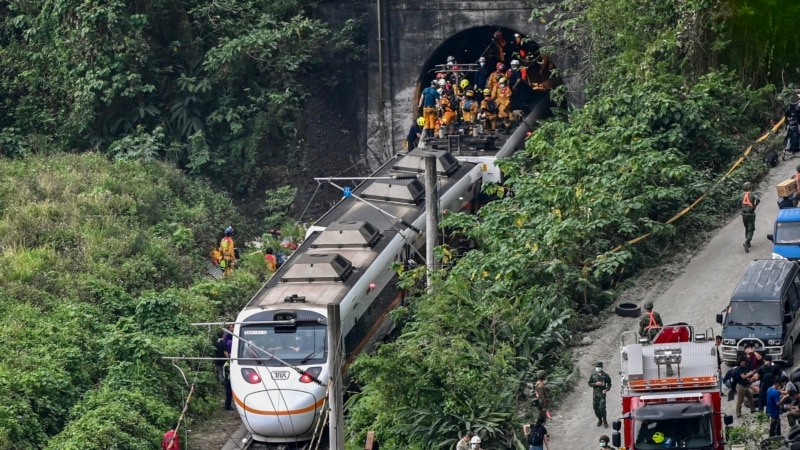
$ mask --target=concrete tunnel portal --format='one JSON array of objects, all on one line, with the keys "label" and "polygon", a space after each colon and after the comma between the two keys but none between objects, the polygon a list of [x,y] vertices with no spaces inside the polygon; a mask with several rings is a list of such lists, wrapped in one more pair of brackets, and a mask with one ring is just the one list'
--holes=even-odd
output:
[{"label": "concrete tunnel portal", "polygon": [[[464,29],[456,33],[437,46],[424,63],[418,76],[413,98],[418,99],[421,92],[435,78],[437,69],[446,64],[448,57],[453,56],[458,64],[477,64],[480,57],[484,56],[490,73],[495,71],[497,62],[503,62],[507,70],[512,59],[518,59],[522,66],[534,70],[542,60],[541,47],[539,43],[520,32],[509,27],[484,25]],[[547,57],[545,62],[550,68],[543,77],[552,80],[534,90],[550,90],[562,83],[558,75],[557,68],[551,58]],[[505,39],[505,45],[503,49],[499,48],[496,37],[498,33]],[[518,47],[515,41],[515,34],[519,34],[522,38],[522,43]],[[416,101],[412,101],[412,107],[416,112]],[[473,76],[466,75],[473,82]],[[517,51],[521,49],[524,53]]]}]

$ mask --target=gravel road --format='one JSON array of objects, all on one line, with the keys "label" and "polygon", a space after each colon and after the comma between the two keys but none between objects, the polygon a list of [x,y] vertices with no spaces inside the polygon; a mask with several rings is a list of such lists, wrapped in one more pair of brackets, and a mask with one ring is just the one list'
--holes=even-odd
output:
[{"label": "gravel road", "polygon": [[[727,306],[729,297],[750,260],[771,258],[771,242],[766,239],[766,234],[771,233],[777,210],[775,184],[792,176],[799,161],[789,159],[772,170],[756,191],[762,200],[757,212],[756,230],[750,254],[743,250],[744,228],[739,214],[732,217],[696,254],[669,264],[663,269],[643,274],[636,284],[621,295],[620,302],[632,302],[640,305],[649,300],[654,303],[654,309],[661,314],[665,323],[689,322],[697,331],[712,327],[716,335],[722,329],[715,321],[715,314]],[[575,362],[581,376],[575,383],[575,389],[562,402],[560,407],[552,411],[554,417],[547,424],[552,450],[564,450],[598,448],[598,437],[603,434],[611,435],[612,429],[597,428],[592,408],[592,394],[587,382],[596,361],[603,361],[607,373],[611,374],[613,386],[607,397],[608,418],[609,423],[621,416],[621,402],[619,389],[620,337],[623,331],[638,329],[638,319],[620,317],[612,313],[601,318],[603,326],[588,334],[593,343],[575,349]],[[733,415],[734,403],[723,400],[723,411]],[[782,426],[786,431],[788,427],[785,422]]]}]

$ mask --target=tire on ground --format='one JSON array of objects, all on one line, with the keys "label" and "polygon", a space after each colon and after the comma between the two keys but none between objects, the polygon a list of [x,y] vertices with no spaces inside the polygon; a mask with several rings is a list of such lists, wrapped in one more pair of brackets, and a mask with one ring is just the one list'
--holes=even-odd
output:
[{"label": "tire on ground", "polygon": [[633,303],[621,303],[615,306],[615,313],[620,316],[625,317],[639,317],[641,314],[641,307]]}]

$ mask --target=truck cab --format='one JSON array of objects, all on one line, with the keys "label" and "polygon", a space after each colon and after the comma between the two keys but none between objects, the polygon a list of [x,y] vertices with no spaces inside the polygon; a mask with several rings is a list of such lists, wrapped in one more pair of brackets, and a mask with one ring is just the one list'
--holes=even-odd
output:
[{"label": "truck cab", "polygon": [[772,259],[783,259],[796,260],[800,259],[800,208],[787,208],[779,210],[774,226],[773,234],[768,234],[767,237],[773,244]]},{"label": "truck cab", "polygon": [[612,442],[619,449],[653,450],[665,448],[677,448],[719,450],[724,448],[724,426],[733,423],[732,416],[721,414],[720,380],[717,365],[717,355],[712,330],[696,335],[690,326],[680,324],[663,327],[651,342],[646,339],[639,339],[635,332],[623,333],[621,350],[621,367],[622,419],[613,422]]},{"label": "truck cab", "polygon": [[721,352],[724,361],[730,366],[734,365],[738,355],[743,354],[745,344],[752,344],[759,353],[772,355],[774,361],[790,366],[794,364],[793,353],[793,346],[800,332],[800,273],[797,262],[782,259],[752,261],[733,292],[728,306],[716,316],[716,321],[722,325],[722,339]]}]

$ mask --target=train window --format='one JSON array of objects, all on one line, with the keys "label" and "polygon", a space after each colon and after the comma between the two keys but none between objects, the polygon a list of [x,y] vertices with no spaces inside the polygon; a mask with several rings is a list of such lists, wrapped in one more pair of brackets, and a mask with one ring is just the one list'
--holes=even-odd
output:
[{"label": "train window", "polygon": [[257,363],[273,366],[282,365],[281,360],[292,365],[321,364],[327,360],[327,328],[323,325],[300,325],[292,328],[282,327],[279,331],[276,327],[269,325],[257,325],[243,326],[241,332],[243,340],[239,342],[239,358],[246,360],[254,359],[253,365]]}]

